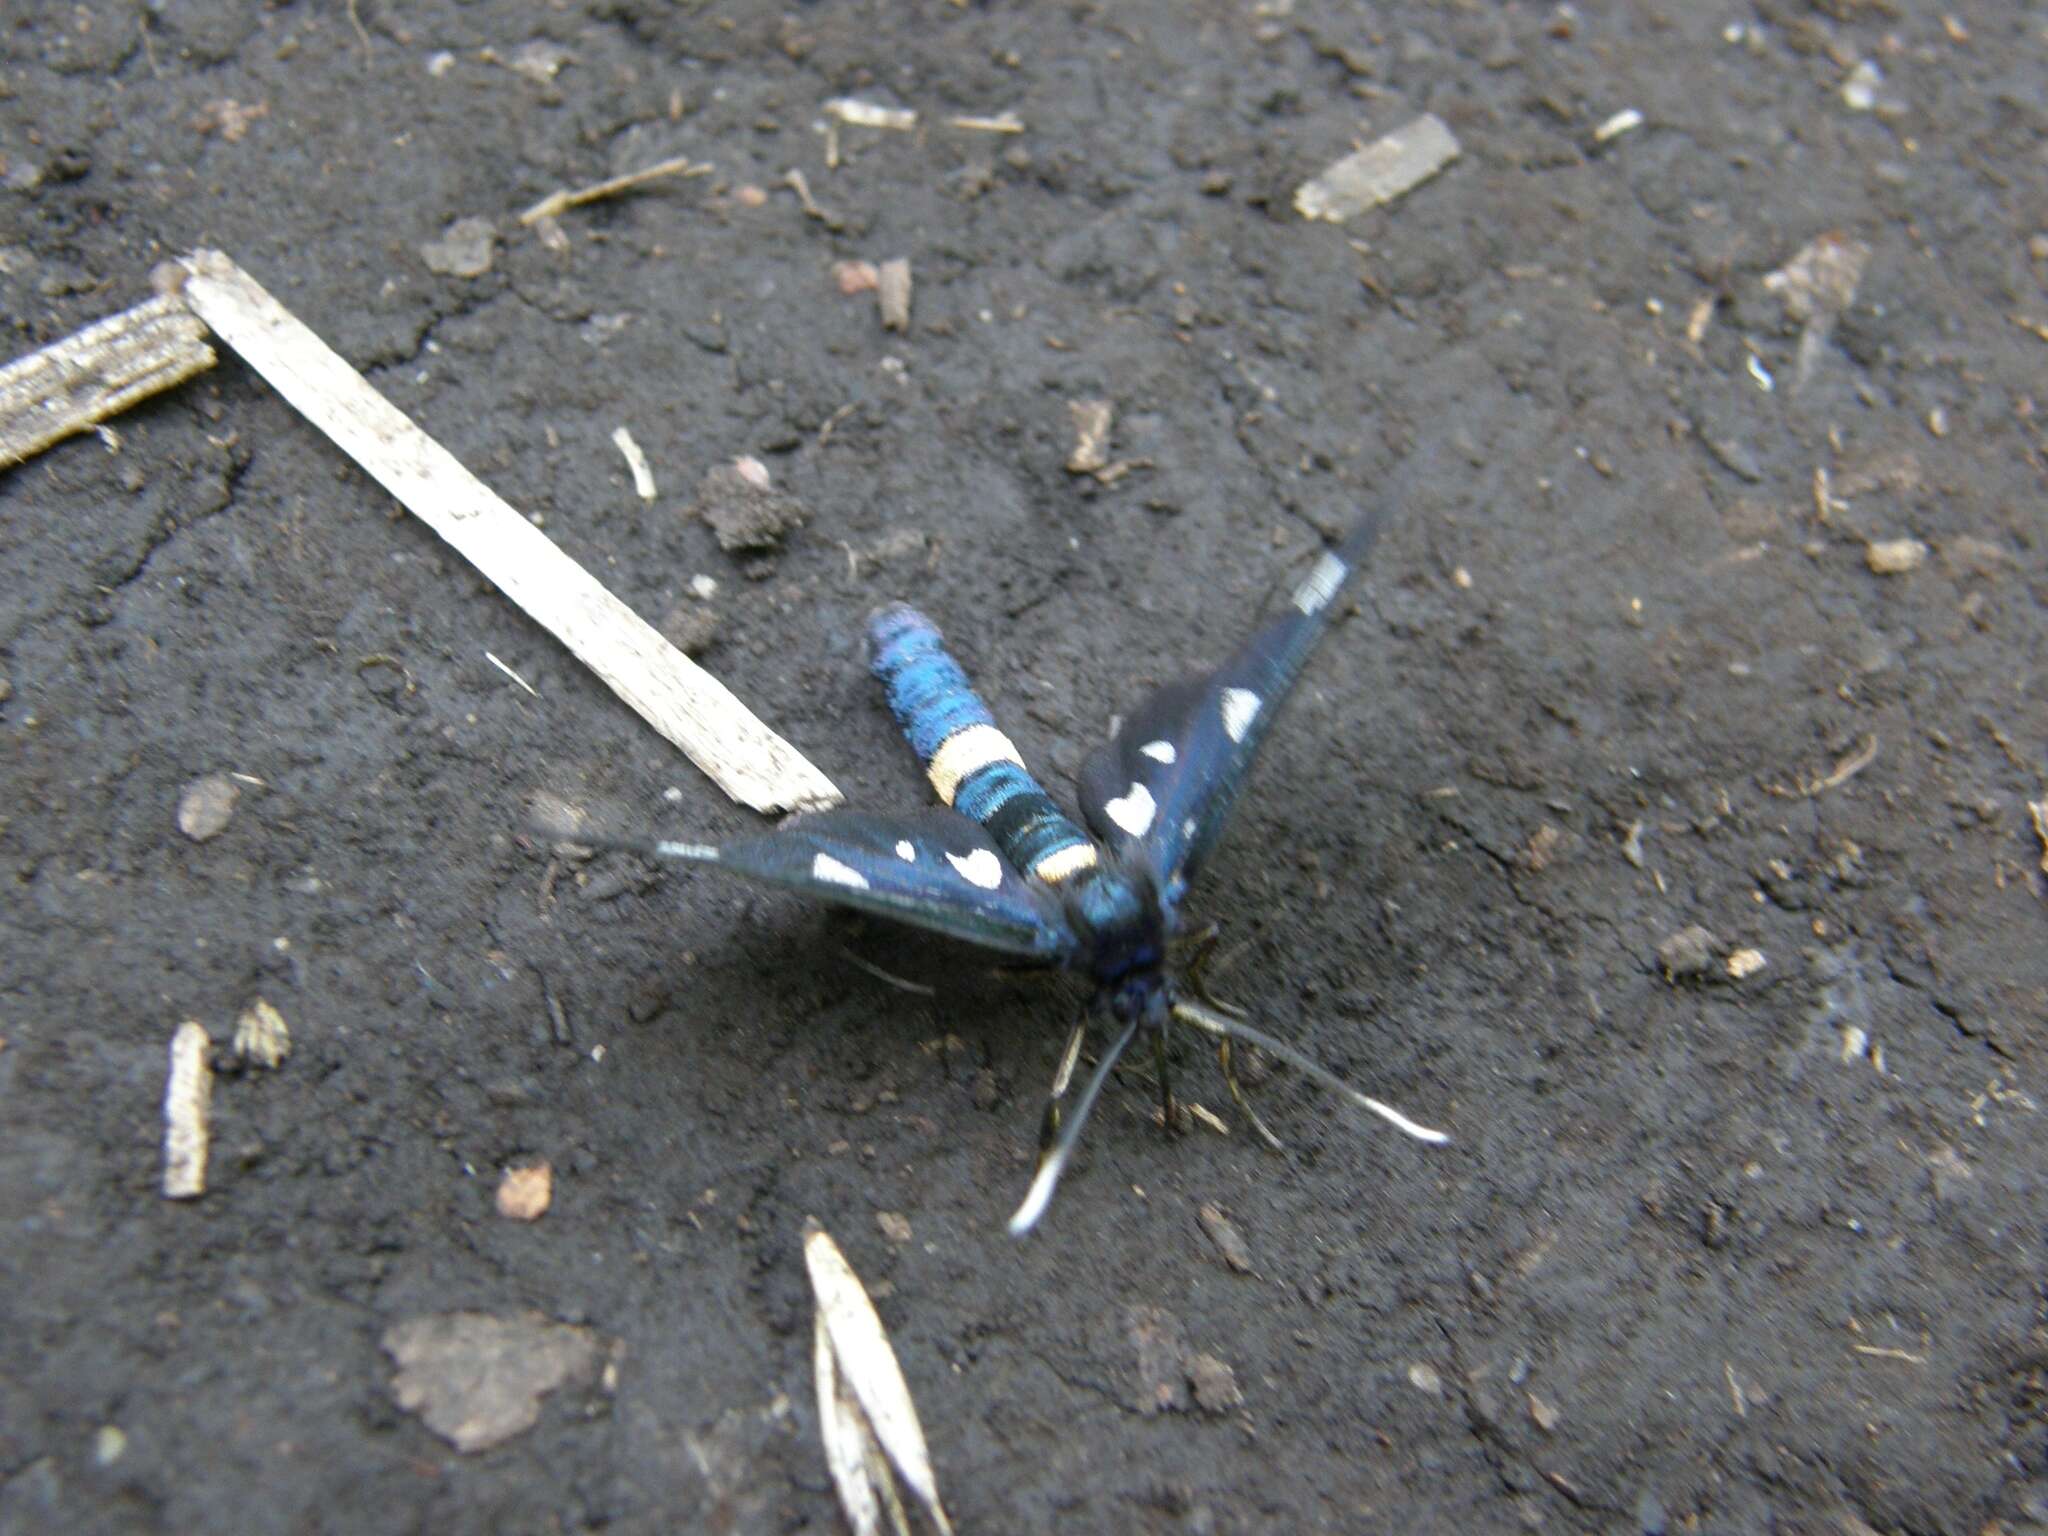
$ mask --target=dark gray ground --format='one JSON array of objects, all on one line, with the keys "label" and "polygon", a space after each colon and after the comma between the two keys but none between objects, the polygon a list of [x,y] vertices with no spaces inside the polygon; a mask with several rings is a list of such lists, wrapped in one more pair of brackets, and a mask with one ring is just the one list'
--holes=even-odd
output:
[{"label": "dark gray ground", "polygon": [[[992,975],[972,953],[621,857],[560,868],[518,831],[535,788],[688,836],[757,827],[237,363],[0,478],[0,858],[0,1531],[838,1531],[815,1427],[802,1221],[823,1218],[880,1298],[962,1531],[1570,1530],[2016,1533],[2048,1527],[2048,1285],[2043,1285],[2044,875],[2027,801],[2048,797],[2043,421],[2048,383],[2048,17],[2034,4],[1739,3],[1025,6],[411,3],[303,4],[10,0],[0,24],[0,305],[19,353],[143,297],[153,263],[204,242],[225,248],[505,495],[657,623],[692,621],[691,576],[718,579],[708,664],[866,807],[914,807],[928,794],[859,659],[861,615],[894,595],[927,605],[1054,791],[1143,688],[1220,656],[1361,505],[1389,509],[1376,564],[1312,670],[1192,908],[1227,925],[1220,989],[1354,1078],[1457,1135],[1440,1153],[1383,1134],[1282,1072],[1256,1090],[1294,1160],[1203,1131],[1162,1138],[1143,1071],[1115,1088],[1041,1233],[1005,1238],[1074,987]],[[548,1395],[535,1428],[466,1457],[394,1403],[388,1329],[458,1309],[575,1324],[615,1362]],[[195,1205],[158,1195],[166,1043],[181,1018],[226,1041],[259,994],[290,1020],[296,1054],[217,1083],[212,1189]],[[1300,180],[1425,107],[1452,125],[1465,158],[1399,204],[1337,229],[1291,213]],[[777,556],[735,560],[686,512],[707,469],[754,453],[810,513]],[[1858,296],[1796,392],[1798,332],[1760,279],[1831,229],[1873,248]],[[680,153],[717,173],[566,215],[560,255],[513,221],[538,196]],[[1140,1347],[1219,1358],[1243,1400],[1150,1413]],[[1150,462],[1110,488],[1066,474],[1069,399],[1116,401],[1115,456]],[[912,261],[914,325],[896,336],[832,281],[835,260]],[[201,845],[175,830],[183,787],[213,772],[251,774],[226,832]],[[849,128],[826,169],[821,104],[852,91],[924,114],[914,135]],[[540,1157],[557,1170],[553,1209],[530,1226],[494,1214],[499,1170]],[[421,252],[467,215],[503,235],[486,275],[437,275]],[[1706,975],[1667,980],[1657,946],[1694,923],[1715,936]],[[649,451],[662,494],[643,508],[608,437],[623,423]],[[1197,1219],[1213,1203],[1236,1225],[1254,1272],[1227,1270]],[[1839,88],[1860,58],[1882,65],[1876,112],[1851,111]],[[1867,540],[1929,544],[1913,573],[1873,574]],[[942,120],[1009,109],[1028,131],[999,139]],[[841,228],[807,217],[781,179],[794,166]],[[561,50],[551,82],[510,69],[536,41]],[[1219,1111],[1222,1088],[1190,1049],[1181,1081]],[[937,987],[930,1000],[890,989],[848,956]],[[1595,147],[1594,127],[1632,105],[1645,126]]]}]

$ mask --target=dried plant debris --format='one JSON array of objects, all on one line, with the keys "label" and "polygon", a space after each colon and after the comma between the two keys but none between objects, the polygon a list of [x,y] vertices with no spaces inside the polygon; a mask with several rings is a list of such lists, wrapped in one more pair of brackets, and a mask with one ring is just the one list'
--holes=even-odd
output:
[{"label": "dried plant debris", "polygon": [[226,774],[216,774],[203,777],[188,784],[181,795],[176,815],[179,830],[192,841],[205,842],[221,834],[229,825],[240,794],[238,786]]},{"label": "dried plant debris", "polygon": [[896,258],[882,262],[877,269],[877,301],[882,325],[885,330],[904,332],[909,329],[912,283],[910,263],[906,258]]},{"label": "dried plant debris", "polygon": [[1601,123],[1594,131],[1593,140],[1596,145],[1605,144],[1641,126],[1645,120],[1641,111],[1631,107],[1615,113]]},{"label": "dried plant debris", "polygon": [[1781,268],[1762,277],[1763,287],[1781,299],[1789,319],[1803,326],[1792,388],[1795,392],[1807,381],[1838,317],[1850,307],[1872,253],[1870,246],[1834,230],[1815,237]]},{"label": "dried plant debris", "polygon": [[817,1306],[813,1351],[826,1456],[849,1520],[856,1532],[880,1530],[878,1509],[885,1504],[891,1509],[897,1530],[907,1529],[890,1467],[907,1484],[940,1533],[952,1530],[940,1502],[923,1434],[905,1379],[872,1302],[840,1249],[820,1225],[810,1221],[805,1229],[804,1254]]},{"label": "dried plant debris", "polygon": [[471,1312],[417,1316],[388,1328],[380,1343],[399,1368],[391,1387],[401,1410],[419,1413],[427,1427],[466,1454],[500,1445],[537,1423],[543,1396],[569,1385],[587,1387],[598,1381],[606,1351],[592,1330],[553,1322],[536,1311],[503,1317]]},{"label": "dried plant debris", "polygon": [[1026,126],[1014,111],[1006,110],[994,115],[956,115],[946,119],[947,125],[963,131],[984,132],[1007,135],[1022,134]]},{"label": "dried plant debris", "polygon": [[211,1043],[205,1028],[195,1021],[185,1021],[175,1030],[169,1053],[169,1072],[163,1106],[165,1125],[162,1194],[169,1199],[196,1199],[205,1192],[209,1141],[209,1114],[212,1082]]},{"label": "dried plant debris", "polygon": [[778,548],[786,533],[805,521],[801,503],[775,488],[766,466],[753,457],[740,457],[728,465],[717,466],[705,475],[690,512],[710,525],[722,549],[730,553],[764,553]]},{"label": "dried plant debris", "polygon": [[1111,460],[1107,451],[1114,421],[1114,407],[1111,401],[1091,399],[1069,402],[1068,408],[1076,439],[1064,467],[1070,474],[1087,475],[1103,486],[1113,485],[1135,470],[1151,468],[1152,462],[1149,458]]},{"label": "dried plant debris", "polygon": [[273,1070],[280,1066],[290,1053],[292,1046],[290,1031],[286,1020],[277,1008],[259,995],[238,1019],[233,1038],[235,1054],[244,1061]]},{"label": "dried plant debris", "polygon": [[63,438],[89,428],[213,365],[216,355],[206,341],[206,328],[175,292],[155,297],[0,368],[0,469],[30,457]]},{"label": "dried plant debris", "polygon": [[558,190],[543,198],[519,215],[521,225],[531,225],[552,220],[572,208],[618,195],[657,180],[669,178],[691,178],[710,174],[715,167],[707,163],[696,163],[685,157],[678,157],[579,188]]},{"label": "dried plant debris", "polygon": [[1068,473],[1093,474],[1105,468],[1109,462],[1108,444],[1114,418],[1114,405],[1108,400],[1090,399],[1069,402],[1068,408],[1077,440],[1064,465]]},{"label": "dried plant debris", "polygon": [[657,498],[657,489],[651,466],[645,453],[627,427],[621,426],[612,433],[612,442],[626,461],[636,494],[641,501],[651,503]]},{"label": "dried plant debris", "polygon": [[825,103],[824,112],[840,122],[852,125],[899,131],[911,131],[917,126],[918,114],[913,110],[886,107],[852,98],[836,98]]},{"label": "dried plant debris", "polygon": [[525,1222],[537,1221],[550,1207],[552,1192],[552,1167],[545,1160],[533,1163],[505,1168],[496,1192],[496,1207],[499,1215],[507,1219]]},{"label": "dried plant debris", "polygon": [[1437,174],[1460,155],[1460,146],[1449,128],[1433,114],[1426,113],[1337,162],[1299,188],[1293,201],[1297,212],[1306,219],[1340,223],[1368,209],[1391,202]]}]

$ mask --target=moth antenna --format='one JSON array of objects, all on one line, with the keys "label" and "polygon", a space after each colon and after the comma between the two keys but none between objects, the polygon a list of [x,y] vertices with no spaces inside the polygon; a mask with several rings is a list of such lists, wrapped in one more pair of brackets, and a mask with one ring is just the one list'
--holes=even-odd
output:
[{"label": "moth antenna", "polygon": [[1081,1093],[1055,1144],[1043,1157],[1026,1197],[1008,1223],[1010,1235],[1020,1237],[1029,1232],[1046,1210],[1056,1186],[1074,1150],[1087,1119],[1109,1075],[1139,1030],[1143,1015],[1137,1015],[1114,1040]]},{"label": "moth antenna", "polygon": [[1172,1017],[1214,1036],[1244,1041],[1278,1057],[1332,1091],[1363,1107],[1412,1137],[1431,1144],[1442,1144],[1451,1140],[1447,1134],[1422,1125],[1382,1101],[1363,1094],[1297,1048],[1239,1020],[1235,1020],[1181,998],[1173,1003]]}]

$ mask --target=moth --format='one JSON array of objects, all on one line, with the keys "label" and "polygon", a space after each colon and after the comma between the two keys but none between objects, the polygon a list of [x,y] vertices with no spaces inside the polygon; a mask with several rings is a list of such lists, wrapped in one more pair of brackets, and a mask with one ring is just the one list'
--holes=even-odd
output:
[{"label": "moth", "polygon": [[[1412,1136],[1435,1144],[1449,1139],[1354,1088],[1292,1046],[1190,996],[1167,965],[1189,884],[1214,846],[1262,744],[1376,536],[1378,517],[1369,514],[1339,546],[1325,550],[1286,604],[1216,670],[1153,691],[1084,763],[1078,794],[1087,832],[1069,819],[1027,769],[930,621],[905,603],[886,605],[868,619],[871,667],[943,807],[905,815],[839,809],[805,816],[767,834],[718,845],[679,841],[622,842],[569,833],[565,840],[627,848],[657,860],[705,866],[952,937],[1007,957],[1072,969],[1093,980],[1095,995],[1067,1039],[1043,1115],[1038,1170],[1008,1229],[1021,1236],[1041,1218],[1108,1076],[1142,1030],[1154,1033],[1167,1126],[1175,1124],[1165,1047],[1168,1028],[1177,1021],[1214,1038],[1232,1098],[1270,1145],[1280,1145],[1242,1095],[1229,1052],[1233,1040],[1257,1045]],[[1091,1017],[1108,1012],[1116,1032],[1072,1107],[1063,1111]]]}]

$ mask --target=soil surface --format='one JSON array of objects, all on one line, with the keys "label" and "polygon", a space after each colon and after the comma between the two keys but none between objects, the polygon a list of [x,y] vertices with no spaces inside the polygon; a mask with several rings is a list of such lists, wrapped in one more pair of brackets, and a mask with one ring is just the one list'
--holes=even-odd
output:
[{"label": "soil surface", "polygon": [[[905,596],[935,616],[1054,793],[1146,689],[1219,659],[1364,506],[1388,516],[1375,561],[1307,676],[1187,914],[1224,925],[1211,987],[1454,1142],[1414,1145],[1278,1068],[1250,1090],[1290,1154],[1263,1150],[1192,1043],[1176,1079],[1229,1129],[1159,1133],[1148,1053],[1113,1085],[1046,1223],[1022,1243],[1002,1230],[1030,1175],[1042,1096],[1083,988],[799,901],[610,855],[579,863],[522,833],[537,790],[651,832],[714,840],[761,828],[236,361],[0,476],[0,951],[0,1531],[840,1531],[818,1433],[803,1223],[824,1221],[873,1291],[925,1420],[942,1494],[961,1531],[2023,1532],[2048,1528],[2044,847],[2030,803],[2047,800],[2048,25],[2034,5],[1831,3],[1035,5],[10,0],[0,27],[0,306],[19,354],[147,296],[153,264],[203,244],[225,249],[431,432],[872,809],[929,800],[860,656],[863,614]],[[1464,151],[1435,179],[1338,227],[1293,212],[1300,182],[1426,109]],[[161,1196],[166,1052],[184,1019],[213,1040],[212,1153],[203,1199]],[[745,455],[772,476],[774,528],[729,552],[699,508],[705,476]],[[521,226],[540,197],[680,155],[713,168]],[[1819,237],[1858,280],[1846,308],[1765,283]],[[907,331],[834,268],[896,257],[915,278]],[[275,1070],[236,1056],[236,1021],[262,998],[293,1044]],[[1070,473],[1077,400],[1114,403],[1105,470]],[[538,1221],[498,1214],[503,1171],[546,1162],[553,1183]],[[910,131],[826,122],[845,95],[919,114]],[[643,503],[611,434],[643,446],[659,490]],[[1009,111],[1020,133],[951,126]]]}]

